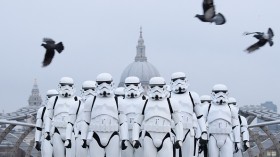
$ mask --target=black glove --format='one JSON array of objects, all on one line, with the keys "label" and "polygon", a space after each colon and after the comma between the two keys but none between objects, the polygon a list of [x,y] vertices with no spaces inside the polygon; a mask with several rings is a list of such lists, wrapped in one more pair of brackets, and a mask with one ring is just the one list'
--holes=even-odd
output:
[{"label": "black glove", "polygon": [[177,149],[181,148],[182,142],[183,141],[178,140],[174,143],[174,147]]},{"label": "black glove", "polygon": [[50,135],[49,131],[48,133],[47,131],[45,134],[45,139],[49,141],[51,140]]},{"label": "black glove", "polygon": [[[207,133],[208,132],[204,131],[201,133],[201,137],[199,139],[199,144],[205,146],[203,145],[207,145],[208,140],[207,139]],[[203,137],[205,138],[202,138]]]},{"label": "black glove", "polygon": [[86,148],[87,147],[87,143],[86,139],[82,139],[83,141],[82,148]]},{"label": "black glove", "polygon": [[71,140],[69,139],[68,138],[65,142],[65,147],[67,148],[71,148]]},{"label": "black glove", "polygon": [[39,151],[41,151],[41,142],[37,141],[36,141],[35,145],[35,149]]},{"label": "black glove", "polygon": [[243,142],[244,146],[244,151],[245,151],[250,147],[249,142],[248,140],[244,140]]},{"label": "black glove", "polygon": [[234,152],[237,153],[239,150],[239,145],[238,147],[239,142],[234,142],[234,150],[235,148]]},{"label": "black glove", "polygon": [[140,140],[135,140],[135,142],[133,146],[134,148],[139,149],[137,148],[142,147],[140,142],[138,141]]},{"label": "black glove", "polygon": [[124,150],[127,148],[126,144],[124,143],[128,140],[122,140],[121,143],[121,149]]},{"label": "black glove", "polygon": [[207,150],[207,146],[208,140],[207,140],[200,138],[199,141],[199,153],[201,153],[203,151]]}]

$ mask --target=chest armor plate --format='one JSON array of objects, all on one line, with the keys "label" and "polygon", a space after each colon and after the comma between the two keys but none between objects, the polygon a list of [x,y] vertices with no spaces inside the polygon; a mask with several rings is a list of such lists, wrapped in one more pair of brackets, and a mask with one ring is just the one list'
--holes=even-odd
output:
[{"label": "chest armor plate", "polygon": [[120,105],[122,105],[123,111],[127,118],[128,126],[129,129],[132,129],[133,128],[134,120],[136,116],[136,115],[141,113],[145,102],[141,97],[137,97],[139,98],[129,99],[124,99]]},{"label": "chest armor plate", "polygon": [[176,105],[176,107],[180,109],[181,112],[189,113],[191,116],[193,112],[193,105],[189,95],[186,93],[182,94],[173,94],[171,97],[171,99],[172,105]]},{"label": "chest armor plate", "polygon": [[116,102],[114,98],[115,97],[101,98],[97,97],[95,101],[94,105],[92,109],[91,115],[91,119],[93,119],[97,117],[98,116],[103,115],[107,115],[116,119],[118,119],[118,111]]},{"label": "chest armor plate", "polygon": [[59,97],[55,105],[54,110],[54,119],[57,119],[63,116],[67,116],[66,115],[68,116],[69,110],[71,105],[74,105],[75,103],[74,98],[72,101],[72,98],[63,98]]},{"label": "chest armor plate", "polygon": [[144,110],[145,121],[146,121],[153,117],[161,117],[166,119],[170,121],[171,121],[171,115],[168,103],[166,99],[157,101],[151,100],[150,99],[146,105],[145,112]]},{"label": "chest armor plate", "polygon": [[230,123],[231,125],[231,111],[228,105],[220,105],[212,104],[209,111],[207,118],[207,120],[209,124],[214,121],[218,119],[222,119]]}]

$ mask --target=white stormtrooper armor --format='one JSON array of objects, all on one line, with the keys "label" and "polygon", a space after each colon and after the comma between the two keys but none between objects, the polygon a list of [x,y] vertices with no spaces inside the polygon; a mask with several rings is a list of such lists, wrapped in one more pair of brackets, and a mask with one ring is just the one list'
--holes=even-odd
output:
[{"label": "white stormtrooper armor", "polygon": [[[123,114],[118,111],[118,105],[115,98],[113,94],[113,81],[112,76],[108,73],[102,73],[97,76],[96,80],[97,84],[96,87],[97,95],[93,97],[88,98],[85,103],[84,111],[83,113],[85,122],[88,124],[83,129],[81,134],[81,138],[83,141],[83,147],[86,147],[87,143],[89,144],[89,152],[91,157],[104,157],[106,154],[106,157],[115,157],[120,154],[119,139],[119,131],[121,136],[122,140],[128,140],[127,130],[127,126],[125,127],[121,125],[126,125],[126,118]],[[118,127],[121,126],[120,128],[120,132]],[[124,128],[124,131],[121,130]]]},{"label": "white stormtrooper armor", "polygon": [[[234,151],[237,152],[239,148],[240,142],[240,130],[238,118],[235,111],[231,110],[230,106],[228,104],[228,90],[226,86],[222,84],[217,84],[213,86],[212,93],[212,100],[211,105],[208,112],[207,119],[209,127],[208,130],[209,136],[208,149],[209,153],[209,157],[219,157],[221,156],[232,157]],[[234,143],[234,150],[233,150],[233,141]],[[232,137],[232,132],[234,137]]]},{"label": "white stormtrooper armor", "polygon": [[171,106],[170,100],[167,97],[167,89],[165,81],[162,77],[154,77],[150,79],[149,84],[148,98],[145,103],[141,113],[134,120],[132,137],[133,143],[134,148],[138,148],[142,145],[139,140],[139,135],[142,124],[145,131],[144,140],[143,139],[144,155],[142,156],[155,157],[171,157],[173,154],[173,147],[170,135],[171,131],[171,123],[173,119],[175,125],[176,141],[174,145],[177,148],[181,147],[183,138],[183,129],[181,116],[179,114],[178,110],[175,106]]},{"label": "white stormtrooper armor", "polygon": [[172,91],[171,96],[171,100],[172,104],[176,105],[179,107],[181,116],[182,116],[182,120],[184,131],[184,135],[183,144],[181,149],[179,149],[179,152],[177,156],[181,156],[186,157],[193,156],[195,150],[194,145],[195,137],[193,118],[193,114],[195,114],[196,115],[198,124],[201,131],[201,138],[200,142],[202,146],[206,147],[207,133],[206,127],[205,120],[203,117],[203,114],[199,106],[200,106],[200,99],[197,93],[193,92],[189,92],[188,89],[189,84],[186,78],[186,77],[185,73],[181,72],[176,72],[172,74],[171,79],[171,87]]},{"label": "white stormtrooper armor", "polygon": [[249,141],[249,135],[248,126],[246,118],[238,114],[239,110],[239,105],[238,107],[237,102],[235,98],[231,97],[229,99],[229,105],[233,111],[234,110],[236,113],[237,111],[240,127],[241,142],[243,145],[242,150],[238,151],[239,152],[234,152],[234,157],[242,157],[243,155],[242,156],[242,151],[246,151],[250,146]]},{"label": "white stormtrooper armor", "polygon": [[197,157],[199,154],[198,155],[199,147],[199,140],[201,137],[201,132],[197,119],[196,115],[193,113],[193,126],[195,135],[194,136],[194,144],[193,144],[194,146],[193,157]]},{"label": "white stormtrooper armor", "polygon": [[[208,110],[212,100],[211,96],[207,95],[202,95],[201,97],[200,95],[201,104],[199,105],[201,110],[204,116],[205,115],[207,115],[208,114]],[[205,119],[206,125],[206,129],[208,128],[208,124],[205,116],[203,118]]]},{"label": "white stormtrooper armor", "polygon": [[[46,140],[42,134],[42,131],[44,134],[44,127],[46,111],[46,106],[43,106],[39,108],[37,112],[36,123],[35,140],[35,148],[39,151],[41,151],[41,156],[44,157],[52,157],[52,146],[50,142],[51,141]],[[50,89],[52,90],[48,90],[46,96],[46,103],[48,102],[49,98],[51,98],[53,96],[57,96],[58,94],[58,92],[54,89]]]},{"label": "white stormtrooper armor", "polygon": [[242,149],[244,150],[242,151],[248,151],[246,150],[250,147],[249,140],[249,132],[248,128],[247,119],[243,116],[239,115],[239,119],[241,122],[240,129],[241,127],[241,134],[243,145]]},{"label": "white stormtrooper armor", "polygon": [[[144,104],[146,99],[144,95],[142,95],[143,91],[140,81],[138,77],[130,76],[132,77],[127,77],[125,80],[125,84],[124,93],[125,97],[124,99],[120,98],[118,102],[119,102],[119,110],[123,112],[126,115],[127,119],[129,138],[129,140],[122,144],[121,156],[124,157],[142,157],[143,155],[143,151],[142,147],[137,149],[134,149],[132,143],[132,132],[134,121],[134,120],[138,114],[141,114]],[[139,143],[142,143],[141,139]],[[142,133],[143,132],[139,133],[142,134]]]},{"label": "white stormtrooper armor", "polygon": [[[204,116],[203,117],[205,119],[206,125],[206,130],[208,130],[208,124],[206,118],[205,114],[206,115],[208,114],[208,110],[212,100],[210,99],[212,99],[210,95],[202,95],[201,97],[200,95],[201,104],[199,105],[200,109]],[[204,157],[204,153],[207,154],[207,152],[202,151],[204,150],[199,150],[198,155],[200,157]]]},{"label": "white stormtrooper armor", "polygon": [[[76,156],[81,156],[86,157],[87,155],[88,150],[87,147],[85,148],[82,147],[81,131],[83,127],[83,125],[87,125],[83,119],[83,115],[84,104],[87,99],[96,95],[95,90],[96,86],[96,82],[94,81],[84,81],[82,85],[81,95],[81,99],[78,107],[76,106],[71,106],[70,108],[69,115],[69,119],[66,130],[66,139],[73,140],[74,140],[75,144],[72,149],[75,149]],[[72,131],[74,128],[75,138],[72,137],[73,134]],[[69,148],[69,144],[73,142],[69,142],[70,143],[67,145]]]},{"label": "white stormtrooper armor", "polygon": [[65,156],[65,152],[66,152],[66,157],[74,156],[75,154],[75,149],[70,149],[70,147],[67,147],[65,151],[64,142],[65,142],[65,145],[73,145],[69,139],[67,141],[66,136],[66,129],[68,121],[70,107],[73,106],[77,107],[79,105],[79,101],[77,97],[73,95],[75,91],[74,86],[74,82],[72,78],[67,77],[63,77],[60,79],[59,86],[58,84],[59,90],[58,88],[59,95],[54,97],[51,97],[48,102],[47,107],[47,111],[45,129],[45,139],[50,140],[52,140],[54,157],[58,157]]}]

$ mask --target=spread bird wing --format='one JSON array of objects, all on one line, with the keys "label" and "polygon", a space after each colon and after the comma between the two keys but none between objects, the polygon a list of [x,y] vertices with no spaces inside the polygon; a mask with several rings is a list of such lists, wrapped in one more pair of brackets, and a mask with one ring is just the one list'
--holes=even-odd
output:
[{"label": "spread bird wing", "polygon": [[205,19],[210,20],[214,17],[216,13],[215,12],[215,8],[213,2],[213,0],[204,0],[203,3],[203,9],[205,17]]},{"label": "spread bird wing", "polygon": [[43,38],[43,42],[47,43],[48,44],[55,44],[55,41],[53,39],[49,38]]},{"label": "spread bird wing", "polygon": [[55,54],[55,53],[54,49],[50,49],[46,51],[43,62],[43,67],[44,67],[48,66],[51,62]]},{"label": "spread bird wing", "polygon": [[267,34],[268,32],[269,38],[271,38],[275,35],[274,34],[271,28],[269,28]]},{"label": "spread bird wing", "polygon": [[261,40],[260,40],[252,45],[245,50],[249,53],[251,53],[258,49],[266,44],[267,40],[263,39]]}]

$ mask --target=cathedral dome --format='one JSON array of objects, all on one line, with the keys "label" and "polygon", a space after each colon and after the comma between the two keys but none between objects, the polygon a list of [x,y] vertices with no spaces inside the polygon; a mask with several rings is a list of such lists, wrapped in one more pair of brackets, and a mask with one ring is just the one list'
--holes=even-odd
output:
[{"label": "cathedral dome", "polygon": [[135,76],[139,78],[141,83],[145,90],[147,89],[150,78],[160,76],[159,72],[158,71],[152,64],[147,61],[147,57],[145,55],[145,48],[144,41],[142,35],[142,30],[140,30],[140,36],[138,40],[138,44],[136,48],[137,50],[137,55],[136,53],[135,61],[127,66],[123,72],[120,80],[119,87],[124,86],[125,79],[130,76]]}]

